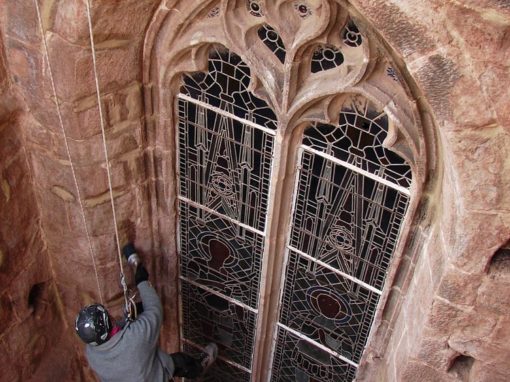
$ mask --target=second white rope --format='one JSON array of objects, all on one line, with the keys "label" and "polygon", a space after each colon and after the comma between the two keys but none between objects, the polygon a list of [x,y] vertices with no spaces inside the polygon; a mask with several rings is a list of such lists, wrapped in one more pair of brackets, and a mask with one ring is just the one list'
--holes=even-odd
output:
[{"label": "second white rope", "polygon": [[123,290],[126,310],[129,306],[128,291],[124,273],[119,237],[118,227],[114,200],[113,191],[107,145],[103,114],[100,91],[98,75],[97,71],[96,54],[94,42],[93,31],[90,7],[90,2],[87,0],[85,2],[87,10],[87,16],[93,63],[93,67],[96,90],[100,123],[106,166],[108,182],[112,212],[114,229],[120,270],[121,283]]}]

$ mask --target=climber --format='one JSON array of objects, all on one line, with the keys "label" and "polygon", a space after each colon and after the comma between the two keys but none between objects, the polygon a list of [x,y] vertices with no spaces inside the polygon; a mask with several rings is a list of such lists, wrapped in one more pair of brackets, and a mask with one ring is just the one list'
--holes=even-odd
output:
[{"label": "climber", "polygon": [[136,269],[135,280],[143,305],[143,312],[133,321],[127,321],[123,327],[115,324],[108,312],[102,305],[98,304],[89,305],[81,310],[76,319],[75,329],[80,338],[86,343],[86,355],[90,366],[97,374],[102,382],[165,382],[174,377],[196,378],[204,374],[215,360],[218,352],[216,344],[212,343],[208,344],[198,359],[182,352],[169,354],[158,348],[158,342],[163,313],[161,302],[155,290],[148,281],[148,272],[140,262],[133,245],[129,244],[123,248],[123,252],[129,263]]}]

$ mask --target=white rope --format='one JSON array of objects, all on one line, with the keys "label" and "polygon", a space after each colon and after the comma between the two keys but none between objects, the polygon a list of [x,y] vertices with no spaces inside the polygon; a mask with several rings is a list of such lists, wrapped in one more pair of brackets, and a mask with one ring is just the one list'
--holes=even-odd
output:
[{"label": "white rope", "polygon": [[68,138],[64,126],[55,84],[50,61],[48,48],[42,21],[38,0],[34,0],[34,2],[37,14],[39,27],[43,42],[45,57],[48,65],[50,81],[55,101],[59,124],[63,134],[66,151],[70,165],[76,191],[84,227],[89,247],[89,251],[95,275],[100,301],[104,305],[103,295],[100,284],[95,258],[95,253],[92,244],[86,220],[82,198],[76,175],[76,174],[68,143]]},{"label": "white rope", "polygon": [[124,273],[121,250],[120,246],[118,228],[113,192],[110,169],[110,163],[108,155],[104,122],[100,92],[99,81],[97,71],[95,46],[94,43],[93,32],[89,0],[85,1],[87,9],[87,16],[93,64],[94,75],[96,90],[99,114],[103,145],[104,150],[107,174],[110,197],[115,235],[120,271],[121,284],[123,289],[126,310],[130,309],[129,308],[128,291]]}]

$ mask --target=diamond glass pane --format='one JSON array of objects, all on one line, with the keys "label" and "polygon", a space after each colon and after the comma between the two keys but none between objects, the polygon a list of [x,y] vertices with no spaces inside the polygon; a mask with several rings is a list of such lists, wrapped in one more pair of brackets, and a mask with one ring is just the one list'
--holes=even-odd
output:
[{"label": "diamond glass pane", "polygon": [[399,235],[400,225],[404,217],[408,202],[408,196],[329,160],[304,150],[302,157],[302,166],[296,198],[290,245],[294,248],[311,256],[378,289],[382,289],[386,272]]},{"label": "diamond glass pane", "polygon": [[391,151],[383,147],[383,141],[387,138],[388,119],[385,113],[376,112],[370,107],[368,102],[361,102],[355,98],[349,107],[343,110],[339,116],[339,122],[338,126],[316,123],[305,131],[303,142],[304,145],[328,154],[371,173],[379,176],[403,187],[410,187],[412,179],[411,169],[402,158]]},{"label": "diamond glass pane", "polygon": [[222,47],[216,47],[211,50],[209,58],[208,72],[197,72],[184,76],[184,84],[181,88],[181,93],[185,94],[214,106],[231,112],[241,118],[253,121],[258,124],[271,129],[276,129],[276,116],[265,101],[253,95],[248,89],[250,81],[250,69],[239,56]]},{"label": "diamond glass pane", "polygon": [[263,237],[240,227],[236,224],[182,202],[180,202],[180,236],[181,246],[180,251],[181,275],[198,283],[204,285],[238,301],[255,308],[257,304],[261,261],[263,248]]},{"label": "diamond glass pane", "polygon": [[273,365],[271,382],[349,382],[353,380],[356,372],[356,368],[344,362],[325,351],[296,336],[282,328],[278,328],[278,334],[277,345]]},{"label": "diamond glass pane", "polygon": [[291,251],[288,266],[280,322],[325,346],[348,359],[358,363],[361,357],[369,332],[378,300],[378,295],[322,266]]},{"label": "diamond glass pane", "polygon": [[270,177],[273,146],[273,136],[264,131],[190,102],[180,99],[178,103],[179,115],[179,151],[180,195],[258,230],[264,230],[267,207],[267,197]]},{"label": "diamond glass pane", "polygon": [[189,283],[182,279],[181,284],[183,319],[183,330],[184,338],[204,347],[208,342],[214,342],[218,344],[221,355],[230,360],[247,368],[251,368],[251,360],[255,330],[256,315],[254,313]]},{"label": "diamond glass pane", "polygon": [[[201,382],[250,382],[251,374],[226,362],[225,362],[218,358],[215,362],[207,371],[205,376],[201,378]],[[201,353],[195,347],[185,344],[183,349],[186,353],[197,356]],[[188,382],[198,381],[195,379],[183,379]]]}]

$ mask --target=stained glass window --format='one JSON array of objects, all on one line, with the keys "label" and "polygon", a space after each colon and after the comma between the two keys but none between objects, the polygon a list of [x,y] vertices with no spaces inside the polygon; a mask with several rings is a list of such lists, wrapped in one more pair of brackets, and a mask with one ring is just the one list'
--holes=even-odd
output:
[{"label": "stained glass window", "polygon": [[262,17],[263,15],[262,6],[261,6],[259,1],[257,0],[247,0],[247,8],[250,14],[256,17]]},{"label": "stained glass window", "polygon": [[272,111],[267,104],[247,90],[250,80],[250,70],[238,56],[221,47],[211,49],[208,72],[185,75],[182,88],[177,100],[178,117],[179,227],[180,276],[183,343],[197,349],[212,341],[220,345],[221,363],[229,366],[212,368],[207,380],[227,382],[249,381],[258,310],[261,262],[263,253],[276,120]]},{"label": "stained glass window", "polygon": [[287,262],[278,329],[278,337],[273,360],[272,381],[326,381],[345,382],[352,381],[364,350],[409,200],[409,187],[411,183],[411,170],[404,160],[381,146],[387,134],[388,119],[385,114],[376,110],[365,98],[353,97],[351,104],[343,108],[336,125],[314,123],[305,131],[301,147],[293,214],[287,254]]},{"label": "stained glass window", "polygon": [[207,72],[197,72],[184,76],[184,86],[180,89],[182,94],[203,102],[209,105],[229,112],[237,117],[251,121],[258,125],[272,129],[276,129],[276,116],[266,102],[254,96],[248,89],[251,77],[249,67],[243,62],[239,56],[221,47],[214,47],[210,52]]},{"label": "stained glass window", "polygon": [[[198,352],[208,342],[217,342],[221,357],[206,377],[205,381],[240,382],[253,380],[253,358],[258,336],[273,336],[271,382],[349,382],[353,380],[365,348],[410,198],[411,170],[406,161],[382,145],[388,134],[388,116],[363,97],[353,96],[344,105],[334,124],[312,122],[305,130],[299,147],[290,226],[282,235],[288,235],[285,257],[285,269],[282,275],[261,275],[272,245],[266,236],[268,217],[278,212],[270,210],[270,194],[275,146],[287,143],[276,142],[277,117],[267,103],[249,91],[251,71],[239,56],[218,45],[210,50],[208,70],[184,75],[182,88],[176,102],[178,117],[178,189],[181,332],[183,351]],[[259,333],[259,311],[268,307],[260,306],[261,286],[264,276],[278,278],[282,286],[278,322],[266,323],[275,333]],[[311,72],[330,70],[343,64],[344,56],[336,46],[320,44],[310,59]],[[278,33],[266,23],[258,29],[258,36],[281,61],[285,62],[285,49]],[[362,44],[362,36],[351,21],[343,32],[344,52]],[[263,17],[259,1],[247,1],[252,16]]]},{"label": "stained glass window", "polygon": [[275,29],[269,25],[265,24],[258,29],[258,36],[271,51],[276,55],[280,62],[285,63],[286,52],[285,47],[283,41]]},{"label": "stained glass window", "polygon": [[331,45],[319,45],[314,51],[311,62],[311,72],[314,73],[327,70],[332,69],[339,66],[344,62],[344,58],[341,52],[335,47]]},{"label": "stained glass window", "polygon": [[354,22],[351,19],[347,25],[344,30],[343,33],[343,40],[345,44],[351,47],[357,47],[361,45],[363,41],[363,40],[362,36]]}]

